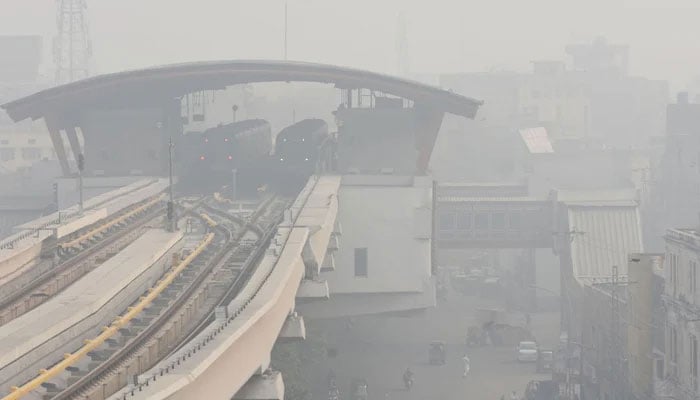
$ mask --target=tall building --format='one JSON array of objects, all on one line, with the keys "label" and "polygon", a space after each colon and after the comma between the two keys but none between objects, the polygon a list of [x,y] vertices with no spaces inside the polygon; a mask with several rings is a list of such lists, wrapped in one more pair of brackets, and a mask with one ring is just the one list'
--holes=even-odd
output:
[{"label": "tall building", "polygon": [[644,208],[647,236],[651,244],[661,250],[664,242],[660,239],[668,229],[679,227],[689,228],[688,221],[695,221],[700,210],[700,131],[700,104],[690,102],[686,93],[680,93],[677,98],[677,103],[667,105],[666,135],[662,138],[660,161],[652,163],[653,168],[649,173],[651,188],[649,202]]},{"label": "tall building", "polygon": [[700,396],[698,365],[699,361],[698,348],[698,338],[700,338],[700,292],[698,288],[698,264],[700,264],[700,233],[695,229],[669,229],[665,237],[666,244],[665,271],[665,284],[663,298],[666,314],[665,366],[664,379],[658,387],[659,395],[680,399],[693,399]]},{"label": "tall building", "polygon": [[484,99],[485,103],[480,112],[480,119],[484,119],[490,126],[513,130],[537,126],[545,126],[554,141],[565,140],[583,140],[620,148],[646,146],[650,138],[661,134],[664,130],[665,107],[668,99],[668,82],[651,80],[627,75],[627,51],[625,46],[610,45],[599,41],[591,45],[575,45],[566,49],[573,59],[569,68],[563,61],[536,61],[530,73],[502,72],[492,72],[449,74],[441,76],[441,86],[462,94]]}]

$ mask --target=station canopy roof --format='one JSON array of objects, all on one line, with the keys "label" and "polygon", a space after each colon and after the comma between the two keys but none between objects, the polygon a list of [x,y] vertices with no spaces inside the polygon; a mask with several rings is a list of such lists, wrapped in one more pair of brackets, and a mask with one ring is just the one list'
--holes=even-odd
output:
[{"label": "station canopy roof", "polygon": [[481,102],[440,88],[409,80],[357,69],[322,64],[286,61],[252,60],[232,60],[177,64],[102,75],[44,90],[32,95],[2,105],[14,122],[29,118],[35,119],[54,114],[58,115],[76,113],[89,108],[156,107],[165,104],[170,100],[197,91],[223,89],[230,85],[264,82],[289,82],[294,81],[328,83],[342,89],[365,88],[408,99],[434,109],[470,118],[474,117]]}]

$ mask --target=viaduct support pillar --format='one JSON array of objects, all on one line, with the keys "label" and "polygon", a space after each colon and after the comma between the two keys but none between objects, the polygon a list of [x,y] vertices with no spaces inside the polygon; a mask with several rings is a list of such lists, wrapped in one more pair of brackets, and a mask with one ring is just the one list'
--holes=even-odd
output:
[{"label": "viaduct support pillar", "polygon": [[278,371],[272,371],[268,370],[264,374],[258,375],[254,375],[239,391],[233,398],[235,400],[284,400],[285,389],[282,374]]}]

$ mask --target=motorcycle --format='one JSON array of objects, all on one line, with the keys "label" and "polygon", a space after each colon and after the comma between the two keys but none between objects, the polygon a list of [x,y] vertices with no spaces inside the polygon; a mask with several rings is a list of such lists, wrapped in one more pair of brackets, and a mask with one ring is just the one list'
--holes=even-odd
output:
[{"label": "motorcycle", "polygon": [[340,400],[340,394],[338,389],[337,388],[333,388],[329,390],[329,395],[328,399],[331,400]]},{"label": "motorcycle", "polygon": [[404,377],[404,385],[406,390],[410,391],[413,385],[413,378],[411,377]]}]

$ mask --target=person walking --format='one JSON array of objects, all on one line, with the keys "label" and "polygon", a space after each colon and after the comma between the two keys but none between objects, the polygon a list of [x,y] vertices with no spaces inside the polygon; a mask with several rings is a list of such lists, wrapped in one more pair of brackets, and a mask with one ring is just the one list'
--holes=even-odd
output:
[{"label": "person walking", "polygon": [[518,399],[517,395],[515,391],[512,391],[510,398],[510,400],[518,400]]},{"label": "person walking", "polygon": [[464,367],[463,376],[465,378],[466,378],[470,370],[470,360],[467,354],[465,354],[463,358]]}]

